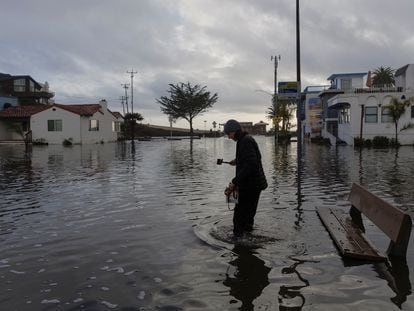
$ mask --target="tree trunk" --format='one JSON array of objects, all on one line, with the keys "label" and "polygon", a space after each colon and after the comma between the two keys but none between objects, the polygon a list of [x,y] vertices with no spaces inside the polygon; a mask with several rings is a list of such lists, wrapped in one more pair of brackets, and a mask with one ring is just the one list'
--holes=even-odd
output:
[{"label": "tree trunk", "polygon": [[192,119],[189,120],[190,128],[190,134],[191,140],[193,136],[193,132]]}]

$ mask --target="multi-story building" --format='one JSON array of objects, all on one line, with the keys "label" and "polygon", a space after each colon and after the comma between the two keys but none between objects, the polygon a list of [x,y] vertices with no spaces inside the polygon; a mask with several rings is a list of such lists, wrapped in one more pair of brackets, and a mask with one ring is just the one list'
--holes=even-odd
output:
[{"label": "multi-story building", "polygon": [[327,79],[331,81],[331,87],[319,93],[322,109],[322,126],[321,135],[326,138],[330,138],[332,145],[342,141],[353,146],[354,138],[372,139],[376,136],[385,136],[391,139],[395,137],[395,127],[387,105],[394,99],[401,100],[413,98],[411,105],[400,119],[397,131],[399,132],[398,139],[401,144],[414,144],[414,129],[401,130],[408,125],[414,122],[414,65],[410,64],[398,69],[395,74],[395,86],[390,87],[386,86],[379,86],[373,87],[370,82],[367,86],[368,73],[336,74],[332,75]]},{"label": "multi-story building", "polygon": [[[5,108],[3,107],[13,106],[13,98],[17,100],[19,105],[48,104],[49,104],[51,99],[54,97],[54,93],[49,91],[49,87],[47,82],[41,84],[34,80],[31,76],[27,75],[12,75],[8,74],[0,73],[0,95],[3,99],[0,108],[1,109]],[[8,97],[10,100],[6,101]]]}]

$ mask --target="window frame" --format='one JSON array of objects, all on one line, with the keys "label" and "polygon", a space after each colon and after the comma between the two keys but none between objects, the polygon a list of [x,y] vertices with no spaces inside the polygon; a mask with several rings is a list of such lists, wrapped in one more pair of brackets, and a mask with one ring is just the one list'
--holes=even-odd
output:
[{"label": "window frame", "polygon": [[[89,131],[94,131],[92,132],[99,131],[99,120],[95,119],[90,119],[89,122]],[[95,123],[97,124],[94,124]]]},{"label": "window frame", "polygon": [[48,132],[62,132],[63,130],[63,123],[62,119],[49,119],[48,118],[47,123]]},{"label": "window frame", "polygon": [[339,110],[338,117],[338,123],[341,124],[349,124],[350,122],[350,107],[343,107]]},{"label": "window frame", "polygon": [[[346,78],[342,78],[341,81],[341,89],[347,90],[351,90],[352,88],[352,79]],[[348,84],[349,82],[349,86]],[[348,87],[345,87],[346,86]]]},{"label": "window frame", "polygon": [[121,121],[113,121],[112,124],[112,130],[113,132],[117,132],[117,133],[121,132]]},{"label": "window frame", "polygon": [[14,92],[25,92],[26,90],[26,80],[24,78],[21,78],[13,80],[13,88]]},{"label": "window frame", "polygon": [[[369,107],[365,107],[364,114],[365,123],[378,123],[378,107],[376,106],[367,106]],[[368,113],[369,108],[370,109],[375,109],[375,113]],[[373,120],[369,120],[372,119],[367,117],[375,117],[375,121]]]},{"label": "window frame", "polygon": [[[385,106],[381,107],[381,123],[393,123],[393,120],[391,115],[390,110],[387,106],[383,107]],[[383,112],[387,111],[390,113],[385,113]]]}]

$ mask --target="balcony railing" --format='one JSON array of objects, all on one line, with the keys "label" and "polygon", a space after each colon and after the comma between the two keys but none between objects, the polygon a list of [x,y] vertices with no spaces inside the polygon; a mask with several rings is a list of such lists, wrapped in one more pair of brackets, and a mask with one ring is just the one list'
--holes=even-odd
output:
[{"label": "balcony railing", "polygon": [[375,86],[377,87],[363,88],[357,88],[347,89],[343,89],[341,90],[345,92],[343,93],[379,93],[398,92],[403,92],[404,90],[404,88],[403,87],[387,86],[379,87],[381,86]]}]

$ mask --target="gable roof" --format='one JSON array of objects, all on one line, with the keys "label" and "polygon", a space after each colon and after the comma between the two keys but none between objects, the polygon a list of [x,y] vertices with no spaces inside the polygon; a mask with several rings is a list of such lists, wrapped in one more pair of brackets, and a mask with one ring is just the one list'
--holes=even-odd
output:
[{"label": "gable roof", "polygon": [[115,118],[119,119],[119,118],[123,119],[124,118],[120,112],[116,111],[112,112],[113,111],[110,111]]}]

